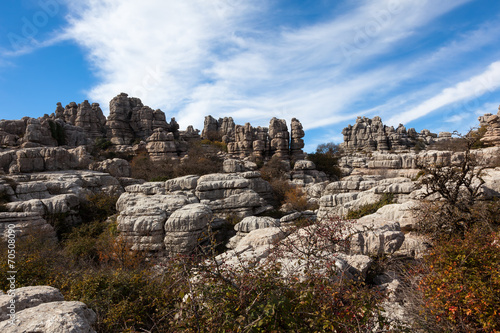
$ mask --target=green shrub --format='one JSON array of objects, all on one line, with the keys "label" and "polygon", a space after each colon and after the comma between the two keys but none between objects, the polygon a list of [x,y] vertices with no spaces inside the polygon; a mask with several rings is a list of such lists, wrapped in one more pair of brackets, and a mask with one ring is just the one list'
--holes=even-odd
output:
[{"label": "green shrub", "polygon": [[212,146],[223,152],[227,152],[227,144],[221,141],[204,139],[205,140],[201,140],[201,144],[203,145],[207,145]]},{"label": "green shrub", "polygon": [[391,193],[384,193],[379,201],[376,202],[372,204],[368,204],[363,206],[356,210],[349,211],[347,215],[346,216],[347,219],[358,219],[364,216],[372,214],[382,207],[389,204],[392,204],[394,199],[394,195]]},{"label": "green shrub", "polygon": [[315,153],[308,154],[307,159],[311,161],[315,164],[318,171],[322,171],[328,176],[330,180],[337,180],[341,178],[342,174],[341,170],[338,166],[338,160],[341,154],[340,146],[331,142],[318,145]]},{"label": "green shrub", "polygon": [[159,161],[152,161],[146,151],[137,155],[132,159],[131,164],[132,177],[149,181],[164,181],[170,179],[187,175],[202,175],[221,172],[223,165],[223,160],[216,153],[220,149],[213,150],[198,143],[191,145],[188,151],[188,156],[182,159],[181,161],[168,159]]},{"label": "green shrub", "polygon": [[425,258],[427,270],[419,285],[424,298],[423,312],[427,322],[419,323],[429,330],[444,332],[500,332],[500,256],[499,235],[476,230],[466,233],[464,238],[455,237],[437,242],[431,251]]}]

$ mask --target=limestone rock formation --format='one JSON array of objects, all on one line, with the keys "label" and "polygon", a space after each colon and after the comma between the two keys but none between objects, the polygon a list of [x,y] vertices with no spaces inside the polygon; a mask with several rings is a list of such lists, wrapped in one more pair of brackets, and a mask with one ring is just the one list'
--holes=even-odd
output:
[{"label": "limestone rock formation", "polygon": [[122,145],[131,144],[136,138],[145,139],[151,135],[156,128],[162,128],[166,130],[170,129],[170,125],[166,121],[165,114],[160,110],[155,110],[143,105],[140,99],[131,97],[129,98],[127,94],[123,93],[110,100],[110,112],[106,124],[108,128],[107,136],[111,142],[117,145]]},{"label": "limestone rock formation", "polygon": [[301,148],[304,148],[304,142],[302,138],[305,136],[305,132],[303,130],[303,126],[296,118],[292,118],[291,123],[291,133],[290,152],[291,156],[295,159],[304,159],[304,154]]},{"label": "limestone rock formation", "polygon": [[168,132],[162,128],[157,128],[150,137],[147,138],[147,142],[146,149],[150,157],[154,161],[156,161],[168,158],[177,158],[177,148],[174,139],[174,133]]},{"label": "limestone rock formation", "polygon": [[[14,289],[14,297],[8,294],[0,295],[0,332],[24,332],[57,333],[71,332],[78,333],[95,333],[93,326],[97,319],[95,312],[87,307],[83,302],[73,302],[65,301],[58,289],[48,286],[32,286]],[[15,318],[11,318],[8,307],[12,299],[15,301]]]},{"label": "limestone rock formation", "polygon": [[14,229],[16,232],[16,239],[20,239],[25,238],[31,235],[43,235],[47,242],[56,240],[55,236],[56,236],[55,232],[53,228],[39,213],[31,212],[0,212],[0,238],[7,239],[7,231],[9,225],[14,225]]},{"label": "limestone rock formation", "polygon": [[101,138],[105,136],[106,131],[105,129],[106,119],[98,103],[92,103],[92,105],[86,100],[82,103],[78,105],[73,101],[64,108],[62,107],[61,103],[57,103],[57,107],[55,113],[55,118],[63,120],[66,123],[83,129],[85,136],[88,140],[88,143],[93,143],[97,138]]},{"label": "limestone rock formation", "polygon": [[108,173],[114,177],[130,177],[131,173],[131,166],[126,160],[118,158],[108,159],[100,162],[96,162],[90,165],[89,168],[91,170],[103,172]]},{"label": "limestone rock formation", "polygon": [[438,135],[431,133],[427,130],[423,130],[418,134],[412,127],[408,130],[401,124],[396,128],[387,126],[383,124],[381,118],[377,116],[372,119],[365,117],[358,117],[354,126],[350,125],[343,129],[344,141],[341,145],[342,149],[348,152],[365,151],[387,151],[392,150],[397,151],[406,150],[414,146],[419,142],[426,144],[431,144]]},{"label": "limestone rock formation", "polygon": [[250,123],[243,125],[235,125],[232,118],[221,118],[218,120],[210,116],[206,116],[202,138],[218,139],[224,141],[228,147],[228,152],[231,156],[240,158],[251,157],[262,159],[268,159],[275,154],[285,159],[292,158],[301,159],[305,156],[302,150],[304,146],[303,138],[305,133],[301,124],[296,118],[293,118],[291,124],[291,134],[288,130],[285,120],[273,118],[270,122],[269,128],[263,127],[252,127]]},{"label": "limestone rock formation", "polygon": [[164,242],[167,253],[172,254],[191,254],[199,244],[204,241],[209,239],[208,227],[211,222],[213,214],[210,208],[206,205],[196,203],[187,205],[175,211],[167,220],[165,224],[165,235]]},{"label": "limestone rock formation", "polygon": [[485,115],[484,117],[480,117],[479,120],[483,122],[483,124],[487,126],[487,130],[483,137],[481,141],[488,145],[495,146],[500,146],[500,106],[497,115]]}]

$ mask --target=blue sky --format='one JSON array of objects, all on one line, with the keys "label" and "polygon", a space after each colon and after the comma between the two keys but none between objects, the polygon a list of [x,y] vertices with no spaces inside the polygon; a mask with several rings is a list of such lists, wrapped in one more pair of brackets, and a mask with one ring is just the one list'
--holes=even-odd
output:
[{"label": "blue sky", "polygon": [[140,0],[3,0],[0,18],[0,119],[18,119],[24,116],[37,117],[54,112],[57,102],[99,102],[107,115],[109,99],[121,92],[141,98],[146,105],[163,110],[168,117],[175,117],[183,129],[190,123],[201,130],[205,114],[217,117],[232,116],[239,125],[248,122],[255,126],[267,126],[271,117],[300,119],[306,130],[306,151],[313,151],[319,142],[342,142],[341,130],[359,116],[381,116],[385,124],[428,129],[435,132],[457,130],[464,132],[477,124],[477,117],[485,113],[496,113],[500,99],[500,0],[308,0],[302,1],[280,0]]}]

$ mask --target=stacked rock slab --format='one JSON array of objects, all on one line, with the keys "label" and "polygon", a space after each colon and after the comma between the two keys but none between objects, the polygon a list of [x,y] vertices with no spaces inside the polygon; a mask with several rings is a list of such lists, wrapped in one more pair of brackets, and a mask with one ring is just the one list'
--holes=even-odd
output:
[{"label": "stacked rock slab", "polygon": [[43,235],[45,241],[55,240],[55,232],[52,226],[43,219],[40,214],[32,212],[0,212],[0,237],[7,241],[8,235],[8,229],[15,230],[16,239],[18,240],[26,238],[30,235]]},{"label": "stacked rock slab", "polygon": [[106,124],[108,128],[107,136],[113,144],[120,145],[124,145],[131,144],[136,138],[144,139],[150,136],[155,128],[161,128],[168,130],[170,126],[166,122],[164,113],[160,110],[155,110],[143,105],[139,98],[129,98],[127,94],[123,93],[110,100],[110,113]]},{"label": "stacked rock slab", "polygon": [[105,136],[105,129],[106,119],[98,103],[92,103],[92,105],[86,100],[82,103],[78,105],[73,101],[64,108],[62,107],[61,103],[57,103],[57,107],[55,113],[55,118],[60,119],[69,124],[82,128],[90,142],[94,142],[97,138],[101,138]]},{"label": "stacked rock slab", "polygon": [[499,110],[496,115],[489,114],[482,117],[479,117],[479,121],[484,123],[486,121],[487,130],[483,137],[481,141],[488,145],[496,146],[500,146],[500,106]]},{"label": "stacked rock slab", "polygon": [[341,146],[346,152],[367,151],[387,151],[392,150],[397,151],[406,150],[416,145],[420,141],[426,144],[433,143],[438,136],[425,129],[419,135],[413,127],[408,130],[400,123],[396,130],[391,126],[384,125],[380,117],[377,116],[372,119],[365,117],[358,117],[354,126],[350,125],[343,129],[344,141]]},{"label": "stacked rock slab", "polygon": [[293,158],[297,160],[304,158],[304,154],[302,150],[304,147],[304,142],[302,138],[306,135],[305,134],[302,124],[295,118],[292,118],[291,123],[291,136],[290,149],[290,153]]},{"label": "stacked rock slab", "polygon": [[231,156],[240,158],[253,157],[260,159],[270,159],[274,154],[284,159],[290,158],[301,159],[305,156],[302,150],[304,146],[303,138],[305,134],[301,124],[296,118],[292,118],[290,134],[285,120],[275,118],[271,119],[269,127],[252,127],[250,123],[243,125],[234,125],[233,118],[221,118],[217,120],[211,116],[207,116],[205,119],[204,129],[202,134],[202,138],[207,139],[221,139],[228,145],[228,152]]},{"label": "stacked rock slab", "polygon": [[227,117],[216,119],[209,115],[205,117],[204,124],[204,128],[202,132],[202,139],[216,140],[219,141],[221,140],[227,143],[230,139],[234,136],[235,124],[232,117]]},{"label": "stacked rock slab", "polygon": [[[14,289],[14,298],[7,294],[0,296],[0,332],[36,332],[43,333],[48,332],[95,333],[93,326],[97,319],[95,312],[87,307],[84,303],[73,301],[64,301],[64,298],[58,289],[48,286],[31,286],[27,287]],[[9,306],[15,304],[15,318],[14,322],[11,321]],[[12,299],[14,303],[10,303]]]},{"label": "stacked rock slab", "polygon": [[147,138],[147,142],[146,149],[150,157],[154,161],[156,161],[168,158],[178,157],[176,145],[174,139],[174,133],[168,132],[162,128],[157,128],[150,137]]}]

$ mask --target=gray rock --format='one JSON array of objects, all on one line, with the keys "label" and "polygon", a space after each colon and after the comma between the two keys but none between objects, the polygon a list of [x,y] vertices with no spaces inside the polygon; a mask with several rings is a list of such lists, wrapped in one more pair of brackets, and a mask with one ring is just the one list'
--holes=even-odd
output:
[{"label": "gray rock", "polygon": [[35,307],[22,310],[16,313],[17,320],[13,326],[9,320],[0,322],[0,331],[12,333],[30,332],[37,333],[96,333],[92,326],[97,318],[95,312],[90,309],[82,302],[70,302],[58,301],[41,304]]}]

